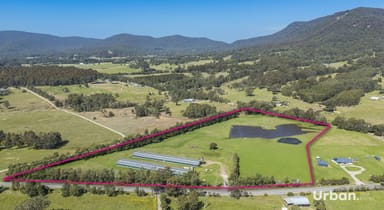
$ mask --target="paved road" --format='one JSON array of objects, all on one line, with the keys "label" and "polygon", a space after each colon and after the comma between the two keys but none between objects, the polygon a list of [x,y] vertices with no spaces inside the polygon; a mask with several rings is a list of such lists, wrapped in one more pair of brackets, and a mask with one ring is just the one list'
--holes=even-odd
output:
[{"label": "paved road", "polygon": [[[295,193],[312,193],[316,191],[321,192],[319,191],[327,192],[340,189],[348,189],[352,187],[363,186],[367,187],[372,190],[376,187],[382,185],[378,184],[368,184],[364,185],[353,185],[331,186],[327,186],[307,187],[285,188],[263,189],[251,189],[243,190],[255,196],[261,196],[266,194],[271,195],[286,195],[290,192]],[[216,193],[222,196],[229,196],[231,191],[220,189],[204,189],[205,192],[210,193]],[[63,184],[49,183],[42,183],[52,189],[61,189]],[[122,187],[125,192],[134,192],[137,187]],[[11,187],[11,182],[0,182],[0,186]],[[140,187],[148,193],[152,193],[154,191],[149,187]],[[104,186],[98,185],[93,185],[98,187],[102,187]]]},{"label": "paved road", "polygon": [[125,137],[127,137],[124,134],[118,131],[104,125],[89,119],[81,115],[74,112],[69,111],[65,109],[57,107],[54,103],[47,99],[43,97],[31,90],[27,88],[23,87],[21,88],[32,94],[38,97],[46,102],[51,106],[56,109],[67,113],[78,117],[88,121],[94,124],[109,130],[119,135],[124,138]]}]

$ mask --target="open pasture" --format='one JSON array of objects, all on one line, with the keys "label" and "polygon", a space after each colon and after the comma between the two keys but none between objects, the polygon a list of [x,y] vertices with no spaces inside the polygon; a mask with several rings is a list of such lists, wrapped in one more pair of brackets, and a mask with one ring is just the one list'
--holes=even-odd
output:
[{"label": "open pasture", "polygon": [[[102,168],[118,168],[114,165],[118,159],[129,158],[134,151],[144,151],[197,159],[203,158],[207,162],[220,163],[227,176],[231,173],[233,155],[237,153],[240,158],[240,173],[242,177],[253,176],[258,173],[267,176],[274,176],[278,181],[282,181],[287,177],[293,180],[298,180],[301,182],[306,182],[310,181],[309,171],[306,157],[305,144],[313,138],[323,127],[305,123],[284,119],[260,115],[241,115],[240,117],[213,125],[201,128],[197,130],[170,138],[160,143],[148,145],[138,148],[97,157],[87,160],[82,160],[64,165],[61,167]],[[281,124],[289,124],[289,123],[298,125],[308,133],[294,136],[304,142],[298,145],[293,145],[277,143],[277,138],[272,139],[256,138],[245,138],[229,139],[229,133],[232,125],[244,125],[261,126],[266,129],[272,129]],[[218,150],[209,150],[209,144],[213,142],[218,144]],[[216,169],[211,172],[217,174]],[[213,180],[216,178],[210,177],[209,180]],[[203,170],[206,165],[202,165]]]}]

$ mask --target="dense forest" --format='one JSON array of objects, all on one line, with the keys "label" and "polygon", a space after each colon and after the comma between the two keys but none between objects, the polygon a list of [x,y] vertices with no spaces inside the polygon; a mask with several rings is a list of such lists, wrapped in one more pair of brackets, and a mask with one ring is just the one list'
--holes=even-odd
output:
[{"label": "dense forest", "polygon": [[0,87],[19,86],[26,86],[49,85],[55,86],[58,85],[66,85],[87,83],[95,80],[99,77],[97,71],[93,70],[88,70],[71,67],[45,66],[34,66],[30,67],[8,67],[0,68]]}]

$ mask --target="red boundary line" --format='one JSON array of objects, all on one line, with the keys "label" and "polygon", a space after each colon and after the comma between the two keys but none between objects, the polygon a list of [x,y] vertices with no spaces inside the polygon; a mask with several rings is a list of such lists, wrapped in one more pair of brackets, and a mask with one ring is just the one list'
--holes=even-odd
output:
[{"label": "red boundary line", "polygon": [[[295,117],[273,112],[270,112],[258,109],[250,108],[242,108],[238,109],[195,121],[179,126],[161,131],[145,136],[139,137],[117,144],[109,146],[85,153],[72,157],[45,165],[37,167],[10,175],[3,178],[3,181],[29,182],[52,183],[63,183],[89,185],[111,185],[120,186],[143,187],[170,187],[192,189],[223,189],[227,190],[244,189],[257,189],[283,187],[294,187],[313,186],[315,183],[311,158],[310,153],[310,146],[329,130],[332,126],[328,123],[321,122]],[[16,177],[28,174],[48,168],[60,165],[103,152],[151,138],[174,132],[179,130],[197,125],[223,117],[232,115],[243,111],[257,113],[282,118],[294,120],[321,126],[325,126],[325,128],[307,143],[305,148],[306,150],[307,159],[311,180],[310,182],[301,183],[277,184],[273,184],[254,186],[193,186],[185,185],[163,184],[142,184],[138,183],[130,184],[122,182],[86,182],[62,180],[47,180],[25,179],[20,179]]]}]

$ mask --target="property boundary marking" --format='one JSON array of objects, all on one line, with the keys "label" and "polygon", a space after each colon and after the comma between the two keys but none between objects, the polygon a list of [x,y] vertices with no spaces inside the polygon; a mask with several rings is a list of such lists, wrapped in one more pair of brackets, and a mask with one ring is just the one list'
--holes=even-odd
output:
[{"label": "property boundary marking", "polygon": [[[124,142],[112,145],[65,159],[23,171],[4,177],[3,180],[7,182],[13,181],[18,182],[28,182],[51,183],[57,183],[61,184],[63,183],[87,185],[109,185],[120,186],[143,187],[167,187],[191,189],[221,189],[225,190],[248,189],[259,189],[285,187],[294,187],[313,186],[315,182],[311,157],[310,154],[310,146],[328,131],[332,126],[328,123],[322,122],[295,117],[273,112],[266,111],[252,108],[241,108],[198,120],[182,125],[144,136],[131,139]],[[86,182],[63,180],[52,180],[30,179],[21,179],[17,177],[35,172],[37,171],[71,162],[100,153],[145,140],[174,132],[190,127],[218,119],[222,117],[234,115],[241,112],[250,112],[298,121],[309,123],[316,125],[324,126],[326,127],[322,130],[305,145],[307,160],[311,181],[302,183],[285,183],[250,186],[195,186],[185,185],[163,184],[144,184],[138,183],[130,184],[122,182]]]}]

